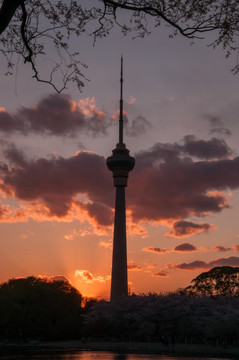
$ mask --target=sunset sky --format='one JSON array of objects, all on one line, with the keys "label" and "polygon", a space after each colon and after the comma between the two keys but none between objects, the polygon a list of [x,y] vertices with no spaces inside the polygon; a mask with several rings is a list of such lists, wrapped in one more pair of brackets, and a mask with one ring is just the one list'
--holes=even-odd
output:
[{"label": "sunset sky", "polygon": [[[207,46],[213,38],[213,33],[205,40],[191,41],[181,37],[169,38],[170,29],[162,27],[153,30],[149,37],[133,40],[120,34],[116,28],[109,37],[98,40],[94,47],[92,38],[85,36],[78,39],[74,45],[79,51],[82,62],[89,66],[84,71],[88,80],[81,94],[73,85],[58,96],[48,85],[37,83],[32,77],[31,69],[19,60],[17,71],[12,77],[6,77],[3,58],[1,62],[0,113],[1,151],[0,174],[0,221],[1,241],[0,262],[1,266],[0,277],[1,283],[13,277],[38,276],[64,276],[85,295],[109,298],[112,244],[112,229],[114,202],[114,192],[112,175],[106,167],[105,160],[117,143],[120,65],[120,55],[124,55],[124,109],[127,117],[124,140],[130,152],[136,159],[135,169],[130,174],[126,192],[127,202],[127,228],[129,281],[130,291],[135,293],[160,292],[174,290],[187,286],[196,275],[215,266],[227,265],[239,266],[239,227],[238,223],[239,201],[239,121],[239,75],[233,75],[230,70],[237,62],[236,54],[227,60],[221,48],[213,49]],[[47,60],[42,66],[47,68]]]}]

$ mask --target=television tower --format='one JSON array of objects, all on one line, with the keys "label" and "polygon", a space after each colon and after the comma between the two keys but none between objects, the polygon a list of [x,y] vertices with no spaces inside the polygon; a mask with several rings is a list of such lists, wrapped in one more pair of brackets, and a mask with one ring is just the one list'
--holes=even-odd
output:
[{"label": "television tower", "polygon": [[125,188],[127,185],[128,174],[134,167],[135,163],[135,159],[129,155],[129,151],[123,142],[123,59],[121,56],[121,66],[120,89],[120,101],[119,124],[119,142],[116,144],[116,148],[112,151],[112,156],[108,157],[106,161],[107,166],[113,174],[114,186],[116,187],[115,210],[114,228],[113,247],[112,269],[111,284],[111,294],[110,301],[114,301],[123,296],[128,296],[127,258],[126,226],[125,199]]}]

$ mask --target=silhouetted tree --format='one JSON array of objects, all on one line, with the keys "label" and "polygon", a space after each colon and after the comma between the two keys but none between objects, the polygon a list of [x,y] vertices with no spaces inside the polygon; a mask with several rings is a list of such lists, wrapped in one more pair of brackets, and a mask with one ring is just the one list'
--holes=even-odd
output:
[{"label": "silhouetted tree", "polygon": [[[59,92],[64,89],[69,81],[74,81],[80,90],[84,85],[85,78],[82,72],[85,66],[79,59],[78,53],[71,50],[71,39],[86,33],[91,35],[94,39],[107,36],[116,23],[125,35],[133,31],[136,36],[142,37],[150,33],[152,25],[158,27],[165,24],[172,28],[172,37],[178,33],[190,39],[202,38],[203,33],[214,31],[216,36],[210,45],[215,46],[221,45],[225,50],[227,56],[238,49],[237,39],[239,27],[239,4],[237,0],[206,0],[202,1],[188,0],[120,0],[116,1],[110,0],[96,0],[92,1],[74,0],[63,1],[59,0],[2,0],[0,11],[0,49],[7,59],[8,73],[11,73],[15,62],[14,58],[15,54],[22,56],[25,62],[31,64],[33,75],[38,81],[49,83]],[[50,61],[49,78],[43,79],[40,74],[40,60],[48,53],[47,58],[49,59],[49,49],[54,47],[58,56]],[[61,73],[62,85],[57,84],[56,79]],[[234,73],[239,71],[238,63],[233,69]]]},{"label": "silhouetted tree", "polygon": [[194,279],[192,281],[193,284],[189,286],[185,289],[185,292],[190,295],[197,295],[202,296],[200,295],[211,296],[219,295],[230,296],[239,296],[239,267],[221,266],[223,267],[216,267],[206,272],[204,272],[199,275]]},{"label": "silhouetted tree", "polygon": [[29,278],[12,279],[7,282],[0,285],[0,338],[6,338],[25,339],[29,338],[50,339],[60,339],[79,338],[81,335],[81,308],[82,296],[77,290],[68,283],[63,281],[48,281],[40,278],[28,277]]}]

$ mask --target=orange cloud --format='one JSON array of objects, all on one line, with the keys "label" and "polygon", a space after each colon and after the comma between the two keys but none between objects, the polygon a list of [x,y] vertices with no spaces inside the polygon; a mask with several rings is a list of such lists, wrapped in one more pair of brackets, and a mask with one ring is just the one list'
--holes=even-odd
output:
[{"label": "orange cloud", "polygon": [[126,213],[127,219],[127,233],[131,236],[140,235],[144,238],[148,236],[148,232],[144,225],[140,224],[141,223],[136,223],[132,220],[131,211],[127,211]]},{"label": "orange cloud", "polygon": [[94,231],[92,227],[93,226],[88,225],[84,227],[86,228],[77,230],[76,229],[72,229],[69,233],[64,235],[64,239],[71,241],[78,237],[84,237],[92,234]]},{"label": "orange cloud", "polygon": [[[118,120],[119,119],[120,111],[119,109],[115,111],[111,117],[112,120]],[[124,109],[123,112],[123,116],[126,117],[126,113]]]},{"label": "orange cloud", "polygon": [[75,277],[80,279],[87,283],[91,283],[98,282],[103,283],[109,280],[110,280],[111,276],[109,275],[105,276],[95,275],[90,272],[91,271],[85,270],[78,270],[78,268],[75,272]]},{"label": "orange cloud", "polygon": [[20,238],[23,239],[27,239],[35,234],[33,233],[35,232],[29,231],[31,230],[26,230],[25,232],[20,234]]},{"label": "orange cloud", "polygon": [[91,116],[95,116],[99,119],[105,119],[106,114],[105,113],[105,112],[98,110],[95,103],[95,98],[93,97],[91,98],[87,97],[89,98],[82,99],[78,101],[78,103],[74,101],[71,102],[73,109],[74,112],[77,108],[82,111],[84,115]]},{"label": "orange cloud", "polygon": [[112,240],[107,241],[103,240],[102,239],[99,243],[99,246],[102,247],[110,249],[114,248],[113,247]]}]

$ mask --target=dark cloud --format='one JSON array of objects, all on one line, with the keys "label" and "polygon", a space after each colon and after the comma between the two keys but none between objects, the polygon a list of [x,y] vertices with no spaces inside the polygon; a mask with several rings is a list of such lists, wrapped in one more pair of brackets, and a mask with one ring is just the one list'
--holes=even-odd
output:
[{"label": "dark cloud", "polygon": [[226,135],[229,136],[232,134],[230,130],[224,127],[216,127],[218,128],[211,129],[210,132],[212,134]]},{"label": "dark cloud", "polygon": [[226,252],[232,250],[232,248],[230,247],[218,246],[216,246],[212,248],[213,251],[224,252]]},{"label": "dark cloud", "polygon": [[216,227],[207,223],[203,223],[197,224],[192,222],[181,220],[181,221],[174,222],[172,231],[168,232],[165,236],[172,237],[176,237],[180,238],[189,236],[197,234],[202,232],[206,232]]},{"label": "dark cloud", "polygon": [[60,217],[66,216],[73,204],[81,204],[77,197],[78,194],[84,194],[90,203],[82,203],[82,207],[94,218],[103,225],[109,224],[112,219],[111,209],[113,206],[113,191],[112,180],[106,168],[105,159],[92,153],[83,151],[67,159],[61,157],[41,158],[34,160],[28,160],[19,152],[13,148],[6,152],[4,156],[8,156],[12,164],[11,168],[4,165],[2,172],[2,182],[1,187],[4,192],[10,194],[18,199],[32,203],[41,202],[49,211],[49,215],[54,215]]},{"label": "dark cloud", "polygon": [[223,122],[220,116],[208,114],[204,114],[204,117],[207,119],[211,126],[215,128],[218,127],[222,126]]},{"label": "dark cloud", "polygon": [[188,263],[174,264],[167,264],[168,269],[169,268],[183,270],[188,270],[203,269],[211,267],[206,263],[206,262],[198,260]]},{"label": "dark cloud", "polygon": [[96,203],[85,203],[87,204],[82,203],[80,204],[81,208],[82,208],[86,209],[89,216],[94,219],[99,224],[105,226],[109,226],[113,223],[114,215],[114,214],[111,208],[102,203],[94,202]]},{"label": "dark cloud", "polygon": [[144,251],[151,252],[159,254],[162,254],[168,252],[189,252],[198,251],[198,249],[193,245],[188,243],[184,243],[177,246],[172,249],[163,249],[155,247],[148,247],[141,249]]},{"label": "dark cloud", "polygon": [[90,99],[87,99],[88,102],[80,103],[82,102],[77,103],[70,98],[70,96],[59,94],[54,94],[45,97],[35,106],[31,108],[22,107],[16,114],[11,115],[4,111],[0,112],[0,131],[9,133],[13,133],[17,131],[23,134],[33,133],[42,135],[69,136],[74,136],[76,132],[80,131],[94,136],[98,134],[106,134],[107,129],[111,124],[111,120],[107,119],[105,113],[98,110]]},{"label": "dark cloud", "polygon": [[166,252],[167,251],[166,249],[162,249],[157,247],[146,247],[148,248],[143,248],[142,251],[152,252],[154,253],[161,254]]},{"label": "dark cloud", "polygon": [[[228,199],[222,191],[237,189],[239,185],[239,157],[206,161],[194,161],[188,156],[183,158],[181,145],[175,144],[157,144],[149,150],[136,154],[136,165],[134,171],[130,173],[127,191],[127,203],[134,222],[143,221],[163,221],[173,229],[167,235],[178,237],[188,236],[212,229],[213,225],[203,223],[197,224],[184,220],[192,215],[200,217],[219,212],[229,207]],[[82,151],[68,158],[53,156],[49,158],[26,159],[20,151],[12,146],[4,151],[5,162],[0,163],[1,185],[1,190],[8,195],[32,204],[43,204],[51,216],[65,217],[75,205],[81,207],[93,220],[102,225],[109,225],[113,221],[112,210],[114,203],[114,193],[112,176],[107,168],[103,157],[86,151]],[[87,201],[83,200],[78,195],[86,196]]]},{"label": "dark cloud", "polygon": [[211,134],[216,133],[222,135],[226,135],[230,136],[231,135],[231,131],[228,128],[224,127],[223,121],[222,121],[221,117],[217,116],[218,115],[205,114],[204,117],[205,118],[207,119],[210,125],[210,132]]},{"label": "dark cloud", "polygon": [[136,154],[137,161],[141,166],[145,166],[152,165],[156,166],[163,162],[174,162],[179,160],[180,152],[180,145],[176,144],[167,144],[157,143],[152,147],[148,150],[141,151]]},{"label": "dark cloud", "polygon": [[5,111],[0,111],[0,130],[4,132],[8,133],[19,130],[19,131],[23,131],[23,128],[21,124],[18,124],[21,122],[19,122],[7,112]]},{"label": "dark cloud", "polygon": [[233,251],[237,251],[235,252],[239,251],[239,245],[236,245],[228,247],[220,246],[216,246],[212,248],[213,251],[222,252]]},{"label": "dark cloud", "polygon": [[193,245],[188,243],[181,243],[183,244],[177,245],[176,248],[175,246],[173,250],[177,252],[191,252],[199,250]]},{"label": "dark cloud", "polygon": [[226,158],[232,154],[232,151],[225,141],[223,139],[213,138],[209,140],[201,140],[192,135],[187,135],[182,139],[182,144],[178,143],[172,143],[174,144],[166,143],[158,143],[154,145],[151,149],[144,151],[140,151],[137,155],[137,159],[145,164],[152,163],[155,165],[158,165],[163,162],[173,162],[181,160],[188,161],[191,159],[187,156],[196,157],[202,159],[217,159]]},{"label": "dark cloud", "polygon": [[153,277],[168,277],[169,276],[167,272],[163,270],[161,271],[157,272],[159,273],[152,274]]},{"label": "dark cloud", "polygon": [[[97,109],[93,98],[82,99],[77,102],[72,99],[69,95],[59,94],[52,94],[45,97],[33,107],[22,107],[14,114],[10,114],[5,110],[0,108],[0,131],[7,133],[19,133],[26,136],[30,133],[42,135],[59,136],[69,136],[74,137],[80,132],[92,136],[101,135],[105,135],[109,127],[113,125],[112,119],[104,111]],[[138,116],[129,122],[125,115],[125,130],[128,136],[138,136],[144,134],[151,125],[143,116]],[[118,118],[118,111],[113,118]]]},{"label": "dark cloud", "polygon": [[133,122],[129,122],[127,117],[125,117],[126,123],[125,130],[127,135],[134,137],[136,137],[143,134],[147,132],[148,128],[152,127],[151,126],[151,124],[142,116],[137,116],[136,118],[131,121]]},{"label": "dark cloud", "polygon": [[[192,215],[197,216],[204,216],[210,213],[217,213],[229,207],[228,199],[223,192],[229,189],[233,190],[239,188],[239,157],[206,161],[207,160],[193,161],[190,157],[183,158],[179,145],[162,144],[158,143],[149,150],[136,154],[136,165],[134,170],[130,175],[128,190],[128,203],[133,215],[134,220],[142,220],[183,219]],[[213,226],[203,223],[201,224],[185,223],[176,223],[173,231],[175,235],[187,235],[191,231],[199,232],[209,230]]]},{"label": "dark cloud", "polygon": [[182,147],[183,152],[191,156],[203,159],[211,159],[215,158],[219,159],[222,158],[227,157],[232,154],[232,151],[223,139],[213,138],[209,140],[204,140],[196,139],[196,137],[191,135],[189,135],[184,137],[184,144]]},{"label": "dark cloud", "polygon": [[189,263],[173,264],[167,264],[167,267],[170,268],[182,270],[189,270],[204,269],[208,269],[219,266],[239,266],[239,257],[230,257],[226,258],[223,258],[212,260],[207,263],[206,262],[197,260]]}]

